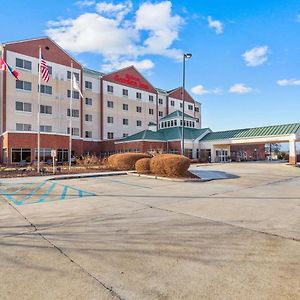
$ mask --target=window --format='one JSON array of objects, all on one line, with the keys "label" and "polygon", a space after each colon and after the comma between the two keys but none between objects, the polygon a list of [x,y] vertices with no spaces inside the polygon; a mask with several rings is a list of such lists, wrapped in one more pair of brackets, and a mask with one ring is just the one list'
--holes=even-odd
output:
[{"label": "window", "polygon": [[43,132],[52,132],[52,126],[48,125],[41,125],[40,127],[40,131]]},{"label": "window", "polygon": [[16,89],[19,90],[31,91],[32,89],[32,83],[30,82],[20,80],[16,80]]},{"label": "window", "polygon": [[109,85],[107,85],[107,92],[109,93],[113,93],[113,86]]},{"label": "window", "polygon": [[[74,75],[76,79],[76,81],[80,82],[79,81],[79,73],[73,72]],[[71,79],[71,71],[67,71],[67,79]]]},{"label": "window", "polygon": [[149,109],[149,114],[152,115],[154,114],[154,109]]},{"label": "window", "polygon": [[124,138],[128,137],[128,133],[123,133],[123,138]]},{"label": "window", "polygon": [[199,107],[195,107],[195,112],[199,112]]},{"label": "window", "polygon": [[85,88],[91,90],[92,88],[92,82],[89,81],[85,81]]},{"label": "window", "polygon": [[175,106],[175,101],[174,100],[170,100],[172,101],[170,102],[171,106]]},{"label": "window", "polygon": [[113,117],[109,117],[111,116],[107,117],[107,123],[112,124],[113,124]]},{"label": "window", "polygon": [[45,85],[41,85],[41,93],[44,94],[52,95],[52,86]]},{"label": "window", "polygon": [[27,162],[31,162],[31,149],[14,149],[13,147],[12,152],[12,163]]},{"label": "window", "polygon": [[40,105],[40,113],[45,114],[52,114],[52,106],[42,105]]},{"label": "window", "polygon": [[85,137],[88,138],[92,138],[92,131],[85,131]]},{"label": "window", "polygon": [[180,108],[183,108],[183,103],[180,103]]},{"label": "window", "polygon": [[114,105],[113,101],[107,101],[107,107],[109,108],[113,108],[114,106]]},{"label": "window", "polygon": [[174,125],[174,121],[172,119],[171,122],[170,126],[173,127]]},{"label": "window", "polygon": [[92,98],[85,98],[85,103],[86,105],[90,105],[91,107],[92,103]]},{"label": "window", "polygon": [[191,110],[193,110],[193,105],[188,105],[188,109]]},{"label": "window", "polygon": [[[47,65],[48,69],[49,75],[52,75],[52,66]],[[38,73],[39,71],[39,63],[38,65]]]},{"label": "window", "polygon": [[159,117],[163,117],[163,112],[161,111],[159,111]]},{"label": "window", "polygon": [[123,109],[124,111],[128,111],[128,104],[123,104]]},{"label": "window", "polygon": [[[79,128],[73,128],[72,126],[72,136],[79,136]],[[70,129],[68,126],[67,131],[67,133],[70,134]]]},{"label": "window", "polygon": [[[79,118],[79,110],[77,109],[72,109],[72,117],[75,118]],[[70,117],[70,109],[67,109],[67,116]]]},{"label": "window", "polygon": [[136,108],[136,112],[137,112],[141,113],[142,111],[142,107],[138,106]]},{"label": "window", "polygon": [[[74,91],[73,89],[73,99],[79,99],[79,95],[80,96],[78,91]],[[67,90],[67,96],[69,99],[71,95],[71,91],[69,90]]]},{"label": "window", "polygon": [[142,126],[142,121],[141,120],[137,120],[136,124],[138,125],[136,126]]},{"label": "window", "polygon": [[153,95],[149,95],[149,102],[153,102],[154,100],[154,99]]},{"label": "window", "polygon": [[159,104],[162,105],[163,103],[163,99],[161,98],[159,98]]},{"label": "window", "polygon": [[138,99],[142,99],[142,95],[141,92],[136,92],[136,98]]},{"label": "window", "polygon": [[127,89],[123,89],[122,92],[123,96],[129,97],[128,96],[128,90]]},{"label": "window", "polygon": [[31,124],[28,124],[16,123],[16,130],[19,131],[31,131]]},{"label": "window", "polygon": [[177,120],[174,120],[174,126],[177,126]]},{"label": "window", "polygon": [[112,132],[107,132],[107,139],[113,139],[114,137],[114,133]]},{"label": "window", "polygon": [[85,114],[85,121],[88,122],[92,122],[92,115],[90,114]]},{"label": "window", "polygon": [[129,124],[129,120],[127,119],[123,119],[123,125],[128,125]]},{"label": "window", "polygon": [[21,68],[27,70],[32,70],[32,65],[31,61],[21,59],[17,58],[16,59],[16,67]]},{"label": "window", "polygon": [[33,104],[24,102],[18,101],[16,101],[15,107],[16,111],[31,112],[32,110],[32,105]]},{"label": "window", "polygon": [[[40,160],[45,162],[50,161],[52,162],[51,151],[53,149],[47,148],[40,148]],[[37,159],[38,150],[36,148],[35,151],[35,159]]]}]

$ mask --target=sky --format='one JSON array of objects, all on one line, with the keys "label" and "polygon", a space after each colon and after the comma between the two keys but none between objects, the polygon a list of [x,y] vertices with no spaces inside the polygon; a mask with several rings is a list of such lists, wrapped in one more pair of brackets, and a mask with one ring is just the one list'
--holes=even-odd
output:
[{"label": "sky", "polygon": [[192,58],[186,61],[186,88],[194,99],[202,103],[202,126],[217,130],[222,130],[300,122],[300,0],[250,0],[146,1],[104,1],[92,0],[72,1],[62,0],[58,1],[22,0],[7,1],[0,0],[2,11],[0,22],[0,42],[4,42],[39,37],[48,35],[86,67],[103,72],[109,72],[132,64],[136,66],[154,86],[168,90],[182,85],[182,53],[192,53]]}]

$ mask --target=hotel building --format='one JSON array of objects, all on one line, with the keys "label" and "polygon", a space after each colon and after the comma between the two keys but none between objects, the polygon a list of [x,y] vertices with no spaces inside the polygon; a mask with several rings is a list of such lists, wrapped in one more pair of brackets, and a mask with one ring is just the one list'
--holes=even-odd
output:
[{"label": "hotel building", "polygon": [[[57,150],[57,158],[60,162],[67,161],[70,129],[72,133],[72,151],[74,155],[90,153],[105,155],[120,151],[160,151],[178,153],[180,149],[183,104],[181,87],[169,91],[154,87],[147,79],[132,66],[107,74],[85,68],[51,39],[46,37],[0,44],[0,52],[3,59],[19,72],[19,81],[5,72],[0,72],[0,115],[1,149],[0,158],[1,162],[10,164],[21,163],[30,163],[36,159],[37,149],[37,116],[40,108],[41,159],[45,161],[49,160],[52,148]],[[192,158],[226,161],[235,151],[237,160],[243,150],[244,154],[248,152],[258,159],[264,156],[263,144],[272,141],[290,141],[291,162],[296,162],[296,141],[300,139],[300,124],[282,125],[272,128],[256,129],[256,134],[247,135],[245,130],[216,133],[207,128],[201,129],[201,104],[194,100],[189,93],[185,90],[185,133],[186,155]],[[41,105],[39,109],[37,103],[38,93],[39,47],[41,47],[43,56],[49,67],[50,79],[48,83],[42,82],[40,87],[41,95]],[[81,98],[78,91],[70,92],[71,60],[73,64],[73,71],[84,98]],[[72,96],[72,112],[69,108]],[[72,128],[68,127],[72,117]]]}]

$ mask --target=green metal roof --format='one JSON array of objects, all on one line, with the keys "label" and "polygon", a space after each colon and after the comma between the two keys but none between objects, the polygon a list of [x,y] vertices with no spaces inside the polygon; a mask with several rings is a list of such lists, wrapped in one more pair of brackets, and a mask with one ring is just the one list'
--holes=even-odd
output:
[{"label": "green metal roof", "polygon": [[210,133],[201,139],[201,141],[206,141],[217,140],[228,139],[251,138],[260,137],[264,137],[280,135],[284,135],[295,134],[300,128],[300,123],[296,123],[294,124],[280,125],[260,127],[255,128],[241,129],[225,131],[215,132]]},{"label": "green metal roof", "polygon": [[[182,117],[182,112],[178,110],[175,111],[168,115],[160,119],[160,121],[163,121],[176,118],[177,117]],[[185,113],[185,115],[184,113],[185,118],[193,119],[194,120],[195,118]]]},{"label": "green metal roof", "polygon": [[[143,140],[164,141],[176,140],[180,140],[182,136],[182,128],[180,127],[175,127],[171,128],[161,129],[159,131],[155,132],[156,131],[146,130],[142,131],[135,134],[127,137],[123,139],[119,140],[119,142],[125,142]],[[185,139],[195,139],[199,137],[205,133],[207,131],[211,129],[207,128],[201,129],[185,128],[184,131]]]}]

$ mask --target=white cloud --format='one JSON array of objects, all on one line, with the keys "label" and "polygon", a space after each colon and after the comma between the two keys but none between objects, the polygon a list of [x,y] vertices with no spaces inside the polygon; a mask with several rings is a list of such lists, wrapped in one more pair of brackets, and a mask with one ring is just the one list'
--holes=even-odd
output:
[{"label": "white cloud", "polygon": [[78,1],[74,4],[81,8],[85,7],[89,7],[95,5],[95,1],[91,0],[81,0],[83,1]]},{"label": "white cloud", "polygon": [[252,92],[254,90],[250,87],[246,86],[246,85],[241,83],[237,83],[230,87],[229,91],[230,93],[245,94]]},{"label": "white cloud", "polygon": [[269,51],[269,50],[268,46],[260,46],[262,47],[258,47],[252,48],[252,49],[245,52],[242,56],[243,56],[247,66],[249,66],[253,67],[261,65],[267,61],[268,59],[267,55]]},{"label": "white cloud", "polygon": [[191,90],[192,93],[197,95],[212,94],[221,94],[222,92],[223,91],[219,88],[215,88],[210,90],[206,89],[203,85],[198,85],[194,86]]},{"label": "white cloud", "polygon": [[217,34],[219,34],[223,33],[224,29],[223,23],[221,21],[217,20],[213,20],[211,16],[209,16],[208,19],[208,24],[210,28],[214,29]]},{"label": "white cloud", "polygon": [[281,79],[283,80],[278,80],[277,83],[279,86],[300,86],[300,80],[298,79]]},{"label": "white cloud", "polygon": [[107,64],[103,64],[102,66],[102,70],[105,72],[110,72],[116,69],[119,69],[127,67],[133,65],[139,70],[142,71],[149,71],[149,70],[154,68],[154,64],[151,60],[147,59],[143,59],[145,60],[138,61],[130,60],[118,61],[118,60],[111,62]]},{"label": "white cloud", "polygon": [[[96,12],[84,13],[73,19],[62,19],[55,21],[49,21],[46,33],[62,47],[67,50],[77,53],[87,52],[100,54],[103,56],[105,69],[110,64],[112,68],[123,65],[126,62],[134,62],[141,69],[149,69],[153,67],[149,61],[142,58],[146,55],[160,55],[176,59],[182,56],[182,51],[172,47],[173,42],[177,39],[180,30],[184,22],[180,16],[172,14],[172,3],[169,1],[164,1],[153,4],[149,2],[144,3],[134,12],[132,12],[132,4],[129,0],[118,4],[114,4],[107,2],[101,2],[96,4],[95,8]],[[88,4],[88,0],[82,1]]]}]

